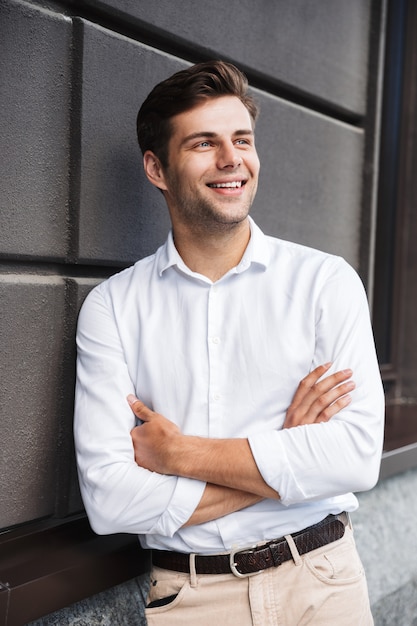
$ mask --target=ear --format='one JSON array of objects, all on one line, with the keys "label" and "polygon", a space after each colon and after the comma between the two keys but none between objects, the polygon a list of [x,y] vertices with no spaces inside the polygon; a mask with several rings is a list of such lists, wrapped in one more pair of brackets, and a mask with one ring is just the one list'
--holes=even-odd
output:
[{"label": "ear", "polygon": [[167,189],[163,169],[159,159],[152,151],[149,150],[144,153],[143,160],[143,164],[145,173],[148,179],[151,183],[162,191]]}]

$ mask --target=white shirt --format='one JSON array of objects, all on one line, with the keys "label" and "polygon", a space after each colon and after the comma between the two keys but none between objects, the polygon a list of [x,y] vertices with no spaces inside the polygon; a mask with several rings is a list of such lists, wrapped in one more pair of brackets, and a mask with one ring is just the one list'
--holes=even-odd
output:
[{"label": "white shirt", "polygon": [[[383,435],[383,395],[364,289],[355,271],[341,258],[267,236],[251,221],[251,239],[240,263],[215,283],[187,268],[175,248],[171,234],[157,252],[100,284],[88,295],[80,314],[77,339],[78,357],[75,421],[75,436],[82,496],[93,529],[100,534],[123,532],[139,534],[142,546],[186,552],[215,553],[283,536],[317,522],[330,513],[355,510],[358,502],[352,492],[372,488],[378,477]],[[183,433],[213,438],[247,437],[258,468],[266,482],[281,495],[280,501],[266,500],[218,520],[181,529],[200,501],[206,484],[196,480],[153,473],[135,464],[130,432],[136,422],[125,397],[132,392],[150,407],[176,423]],[[328,422],[282,430],[285,414],[300,380],[317,365],[333,361],[332,371],[351,367],[356,385],[351,404]]]}]

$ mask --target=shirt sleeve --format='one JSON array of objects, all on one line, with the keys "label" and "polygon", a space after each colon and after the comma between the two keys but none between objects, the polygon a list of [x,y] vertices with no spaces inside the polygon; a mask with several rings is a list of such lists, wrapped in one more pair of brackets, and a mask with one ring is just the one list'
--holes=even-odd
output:
[{"label": "shirt sleeve", "polygon": [[140,467],[135,463],[133,446],[130,433],[135,424],[135,418],[126,400],[128,393],[136,393],[128,369],[110,304],[106,300],[104,283],[89,293],[79,316],[77,335],[77,376],[75,400],[74,432],[81,493],[92,528],[99,534],[106,534],[122,532],[138,534],[160,534],[170,537],[189,519],[200,501],[206,484],[195,480],[161,475]]},{"label": "shirt sleeve", "polygon": [[371,327],[368,304],[363,286],[356,272],[340,258],[329,257],[317,296],[313,304],[316,328],[315,353],[311,369],[329,361],[333,363],[330,373],[349,368],[353,370],[353,379],[356,385],[350,405],[327,422],[259,433],[250,437],[249,441],[254,458],[265,481],[280,494],[282,504],[288,505],[371,489],[378,479],[382,449],[384,420],[384,397]]}]

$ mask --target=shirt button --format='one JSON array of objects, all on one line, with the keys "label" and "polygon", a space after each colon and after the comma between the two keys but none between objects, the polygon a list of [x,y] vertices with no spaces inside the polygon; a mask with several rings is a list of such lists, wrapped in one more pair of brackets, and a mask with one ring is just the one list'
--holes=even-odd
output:
[{"label": "shirt button", "polygon": [[214,394],[213,397],[214,400],[216,401],[220,400],[220,395],[218,394]]},{"label": "shirt button", "polygon": [[211,341],[212,341],[213,344],[219,344],[220,342],[220,338],[216,336],[217,337],[213,337]]}]

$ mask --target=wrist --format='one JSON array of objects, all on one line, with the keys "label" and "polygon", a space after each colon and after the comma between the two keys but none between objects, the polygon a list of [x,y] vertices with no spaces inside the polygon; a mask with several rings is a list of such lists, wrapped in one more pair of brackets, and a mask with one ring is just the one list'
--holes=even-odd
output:
[{"label": "wrist", "polygon": [[187,458],[187,440],[190,436],[185,435],[180,432],[171,436],[170,436],[165,450],[164,459],[166,471],[163,473],[176,476],[185,476],[185,462]]}]

